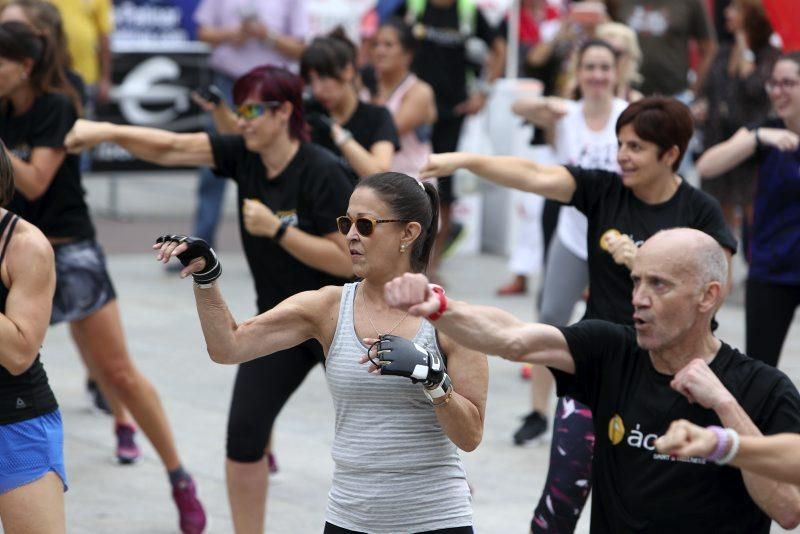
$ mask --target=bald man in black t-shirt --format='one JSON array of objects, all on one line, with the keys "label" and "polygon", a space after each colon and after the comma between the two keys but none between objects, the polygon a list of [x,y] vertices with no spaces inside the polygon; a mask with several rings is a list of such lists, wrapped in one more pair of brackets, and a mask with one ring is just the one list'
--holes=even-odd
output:
[{"label": "bald man in black t-shirt", "polygon": [[655,452],[655,441],[674,419],[685,418],[702,425],[719,425],[735,429],[741,436],[800,431],[800,393],[785,374],[745,355],[713,336],[710,325],[713,316],[723,302],[728,273],[727,258],[721,246],[710,236],[695,229],[681,228],[659,232],[642,244],[632,264],[634,327],[590,319],[565,328],[525,323],[499,309],[443,299],[431,290],[424,275],[405,275],[387,284],[387,302],[416,316],[439,315],[436,328],[464,346],[517,361],[548,365],[556,376],[560,395],[567,393],[591,407],[597,434],[592,479],[595,488],[591,527],[593,533],[646,532],[728,532],[769,533],[771,518],[790,530],[800,524],[800,493],[796,487],[720,466],[700,457],[677,458]]}]

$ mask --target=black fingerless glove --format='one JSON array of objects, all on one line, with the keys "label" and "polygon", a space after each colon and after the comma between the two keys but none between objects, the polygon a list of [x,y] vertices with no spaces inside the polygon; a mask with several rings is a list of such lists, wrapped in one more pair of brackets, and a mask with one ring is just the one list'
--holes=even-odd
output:
[{"label": "black fingerless glove", "polygon": [[382,374],[409,377],[413,383],[422,382],[426,388],[433,388],[439,386],[447,375],[444,361],[439,355],[425,349],[407,339],[398,336],[388,335],[381,335],[377,345],[378,363]]},{"label": "black fingerless glove", "polygon": [[200,257],[204,259],[206,268],[205,271],[198,273],[192,273],[192,277],[197,284],[209,284],[221,276],[221,265],[214,251],[205,240],[189,236],[181,235],[162,235],[157,238],[156,244],[160,244],[168,241],[173,241],[179,243],[186,243],[189,247],[184,251],[176,256],[183,266],[187,266],[194,259]]}]

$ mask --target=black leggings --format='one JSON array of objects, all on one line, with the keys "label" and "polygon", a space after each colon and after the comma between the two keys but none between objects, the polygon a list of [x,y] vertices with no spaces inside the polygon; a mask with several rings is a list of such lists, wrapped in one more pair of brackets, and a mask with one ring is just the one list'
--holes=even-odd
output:
[{"label": "black leggings", "polygon": [[263,458],[275,419],[290,396],[300,385],[309,372],[316,364],[324,361],[322,349],[317,340],[309,340],[301,345],[239,365],[236,377],[229,415],[227,433],[227,458],[233,461],[251,463],[259,461]]},{"label": "black leggings", "polygon": [[[462,527],[455,527],[428,531],[417,533],[418,534],[474,534],[473,526],[464,526]],[[367,534],[362,532],[354,531],[337,526],[326,522],[323,534]]]},{"label": "black leggings", "polygon": [[748,278],[746,285],[746,302],[745,306],[746,332],[746,355],[776,367],[778,362],[783,344],[792,322],[795,311],[800,304],[800,286],[796,285],[779,284],[759,281]]},{"label": "black leggings", "polygon": [[581,512],[588,498],[591,487],[592,462],[595,439],[591,408],[568,397],[560,397],[558,402],[553,424],[549,466],[545,486],[534,513],[530,530],[534,534],[566,534],[574,532]]}]

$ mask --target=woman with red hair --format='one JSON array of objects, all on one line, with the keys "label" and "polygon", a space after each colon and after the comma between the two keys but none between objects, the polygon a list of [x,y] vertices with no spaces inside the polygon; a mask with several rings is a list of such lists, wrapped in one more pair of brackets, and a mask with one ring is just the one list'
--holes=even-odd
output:
[{"label": "woman with red hair", "polygon": [[[71,151],[87,149],[103,141],[114,142],[141,159],[167,166],[210,166],[221,176],[231,177],[238,185],[240,233],[245,253],[255,283],[258,313],[263,313],[294,294],[331,285],[340,285],[352,276],[352,266],[345,238],[337,230],[336,217],[346,212],[353,185],[349,172],[335,155],[307,141],[308,137],[301,104],[303,83],[299,77],[280,67],[259,66],[237,80],[233,89],[239,135],[179,134],[163,130],[78,120],[66,142]],[[320,343],[310,340],[295,347],[239,365],[228,421],[226,475],[235,532],[263,532],[269,472],[265,453],[275,418],[310,370],[324,359]]]}]

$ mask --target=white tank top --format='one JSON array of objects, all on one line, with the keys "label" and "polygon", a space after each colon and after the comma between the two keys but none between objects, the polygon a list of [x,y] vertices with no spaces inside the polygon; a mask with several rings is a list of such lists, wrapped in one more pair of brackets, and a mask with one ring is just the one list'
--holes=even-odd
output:
[{"label": "white tank top", "polygon": [[[367,366],[358,362],[367,350],[354,330],[353,316],[358,283],[350,283],[343,286],[336,332],[326,359],[326,377],[333,401],[336,419],[332,455],[335,466],[326,515],[327,522],[346,529],[373,534],[393,534],[443,529],[472,525],[471,495],[466,480],[466,474],[455,445],[445,434],[421,386],[404,377],[374,375],[367,372]],[[427,321],[422,321],[413,342],[440,354],[434,327]]]},{"label": "white tank top", "polygon": [[[611,113],[605,127],[599,131],[591,130],[586,123],[583,113],[584,100],[569,102],[569,112],[556,123],[555,136],[555,150],[558,163],[564,165],[572,165],[590,169],[600,169],[619,173],[617,158],[618,145],[615,130],[616,120],[628,105],[626,101],[614,97]],[[585,216],[574,207],[561,207],[556,233],[559,239],[569,251],[584,260],[588,259],[587,240],[588,223]]]},{"label": "white tank top", "polygon": [[[418,179],[420,170],[425,164],[432,151],[430,140],[420,141],[415,130],[404,133],[400,138],[400,150],[395,153],[391,169],[392,171],[404,173]],[[419,80],[414,74],[409,74],[392,93],[383,105],[395,116],[405,96]]]}]

